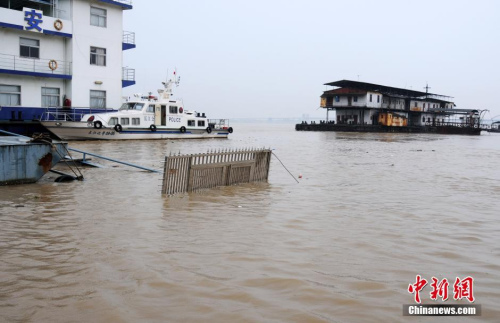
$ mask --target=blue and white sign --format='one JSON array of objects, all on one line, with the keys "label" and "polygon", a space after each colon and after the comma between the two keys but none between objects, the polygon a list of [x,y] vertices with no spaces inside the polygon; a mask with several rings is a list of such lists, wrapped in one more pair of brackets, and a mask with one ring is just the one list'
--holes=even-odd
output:
[{"label": "blue and white sign", "polygon": [[39,32],[43,32],[43,30],[40,25],[43,23],[43,13],[41,10],[37,10],[25,7],[24,9],[23,7],[24,17],[24,30],[28,31]]}]

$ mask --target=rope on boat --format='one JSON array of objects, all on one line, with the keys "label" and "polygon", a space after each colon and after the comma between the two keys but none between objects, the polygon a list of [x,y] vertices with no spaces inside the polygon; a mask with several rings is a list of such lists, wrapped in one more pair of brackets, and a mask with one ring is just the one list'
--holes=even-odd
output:
[{"label": "rope on boat", "polygon": [[[83,175],[78,167],[75,164],[74,167],[78,172],[78,174],[68,162],[65,156],[61,155],[61,154],[57,148],[52,142],[51,138],[48,135],[40,133],[41,134],[34,134],[31,140],[33,142],[42,142],[50,145],[56,152],[59,156],[60,158],[73,173],[75,175],[75,179],[80,181],[84,179]],[[72,159],[73,159],[70,153],[65,145],[62,145],[64,148],[68,156]]]}]

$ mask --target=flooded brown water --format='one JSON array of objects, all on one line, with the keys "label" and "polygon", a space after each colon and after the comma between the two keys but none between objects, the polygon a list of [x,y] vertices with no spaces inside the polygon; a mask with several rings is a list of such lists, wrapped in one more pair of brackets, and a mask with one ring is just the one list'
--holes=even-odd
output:
[{"label": "flooded brown water", "polygon": [[[106,168],[84,169],[85,182],[54,183],[54,174],[35,184],[0,188],[0,320],[4,322],[411,322],[500,321],[500,283],[500,135],[486,134],[477,137],[422,134],[376,134],[295,132],[292,125],[264,125],[234,124],[235,132],[228,140],[98,142],[72,142],[69,146],[150,167],[161,168],[164,156],[171,152],[192,153],[226,147],[271,147],[295,177],[303,175],[298,185],[273,156],[269,184],[241,185],[170,197],[160,195],[161,176],[101,161]],[[475,304],[482,304],[482,317],[411,318],[402,316],[402,305],[415,302],[407,289],[418,274],[430,281],[432,276],[450,280],[450,299],[444,304],[468,304],[466,300],[454,301],[452,285],[455,277],[473,276]],[[428,285],[421,294],[424,303],[444,303],[430,300]]]}]

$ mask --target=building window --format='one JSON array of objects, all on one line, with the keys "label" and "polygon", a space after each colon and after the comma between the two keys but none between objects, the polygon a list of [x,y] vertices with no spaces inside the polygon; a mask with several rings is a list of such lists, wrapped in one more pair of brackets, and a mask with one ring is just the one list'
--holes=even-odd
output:
[{"label": "building window", "polygon": [[335,96],[335,102],[339,102],[340,101],[340,97],[339,96]]},{"label": "building window", "polygon": [[381,102],[380,101],[380,95],[377,95],[377,103]]},{"label": "building window", "polygon": [[132,125],[140,125],[140,118],[132,118]]},{"label": "building window", "polygon": [[425,122],[425,117],[422,117],[422,122]]},{"label": "building window", "polygon": [[353,97],[353,102],[358,102],[358,97],[356,96]]},{"label": "building window", "polygon": [[173,114],[177,114],[178,112],[177,106],[169,106],[169,113]]},{"label": "building window", "polygon": [[121,125],[129,125],[130,123],[129,118],[122,118],[120,119]]},{"label": "building window", "polygon": [[188,126],[195,126],[196,125],[195,120],[188,120],[187,123]]},{"label": "building window", "polygon": [[205,121],[203,120],[199,120],[198,123],[199,128],[200,127],[204,127],[205,125]]},{"label": "building window", "polygon": [[370,94],[369,97],[369,101],[372,102],[372,94]]},{"label": "building window", "polygon": [[21,88],[20,86],[8,85],[1,85],[0,83],[0,106],[19,106],[21,103]]},{"label": "building window", "polygon": [[20,55],[21,57],[34,58],[38,58],[40,57],[39,52],[40,54],[40,41],[35,39],[21,38],[20,39]]},{"label": "building window", "polygon": [[93,108],[105,108],[106,106],[106,91],[90,90],[90,107]]},{"label": "building window", "polygon": [[90,65],[106,66],[106,50],[105,48],[91,47],[90,50]]},{"label": "building window", "polygon": [[92,7],[90,9],[90,24],[94,26],[103,27],[107,27],[107,10],[98,8]]},{"label": "building window", "polygon": [[58,88],[50,88],[42,87],[42,107],[59,107],[60,105],[60,89]]}]

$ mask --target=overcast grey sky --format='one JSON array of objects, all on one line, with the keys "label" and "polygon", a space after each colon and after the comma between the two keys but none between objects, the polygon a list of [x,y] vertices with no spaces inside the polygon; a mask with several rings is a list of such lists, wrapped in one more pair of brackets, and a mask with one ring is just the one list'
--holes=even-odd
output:
[{"label": "overcast grey sky", "polygon": [[500,1],[490,0],[464,1],[460,0],[448,1],[353,0],[345,1],[321,0],[257,0],[249,1],[227,0],[194,1],[186,0],[148,0],[133,2],[134,9],[125,12],[123,29],[135,32],[137,48],[124,52],[124,65],[136,69],[136,85],[124,89],[124,94],[156,92],[169,71],[176,67],[182,81],[176,92],[184,101],[186,108],[207,112],[208,117],[299,117],[305,114],[324,117],[325,112],[319,108],[319,97],[325,89],[324,83],[345,79],[355,80],[423,91],[427,82],[431,88],[430,92],[454,97],[457,108],[490,109],[490,117],[500,115],[499,93],[500,81]]}]

